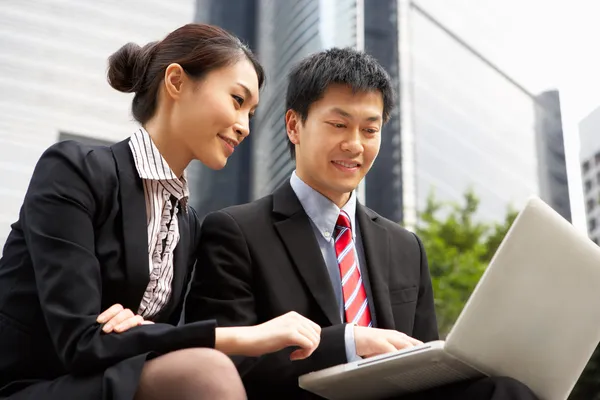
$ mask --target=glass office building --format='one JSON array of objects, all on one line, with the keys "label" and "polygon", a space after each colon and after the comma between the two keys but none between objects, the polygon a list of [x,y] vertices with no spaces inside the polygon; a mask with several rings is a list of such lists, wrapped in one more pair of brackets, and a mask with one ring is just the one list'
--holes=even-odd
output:
[{"label": "glass office building", "polygon": [[508,206],[520,207],[530,195],[539,193],[535,131],[535,101],[532,95],[460,38],[455,35],[416,3],[412,3],[410,9],[410,35],[409,48],[411,68],[411,98],[403,100],[411,102],[414,141],[416,196],[417,210],[423,208],[430,193],[434,191],[439,200],[461,201],[466,190],[472,188],[481,201],[478,216],[484,220],[503,220]]}]

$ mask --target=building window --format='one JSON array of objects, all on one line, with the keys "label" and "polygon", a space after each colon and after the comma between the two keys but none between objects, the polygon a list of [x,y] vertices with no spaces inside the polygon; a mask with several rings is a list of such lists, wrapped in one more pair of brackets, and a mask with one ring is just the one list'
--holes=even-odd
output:
[{"label": "building window", "polygon": [[582,166],[582,170],[583,174],[586,174],[590,169],[590,163],[589,161],[585,161]]},{"label": "building window", "polygon": [[599,152],[595,154],[595,163],[596,165],[600,165],[600,152]]},{"label": "building window", "polygon": [[597,220],[594,218],[592,218],[588,220],[588,231],[591,232],[595,231],[595,230],[597,226]]},{"label": "building window", "polygon": [[594,198],[592,198],[587,200],[587,211],[588,213],[594,210],[597,200]]},{"label": "building window", "polygon": [[584,185],[586,194],[590,192],[592,188],[592,181],[588,179],[586,179]]},{"label": "building window", "polygon": [[114,144],[114,142],[109,141],[95,138],[86,136],[80,135],[64,132],[59,132],[58,142],[69,140],[73,140],[87,145],[99,145],[110,146]]}]

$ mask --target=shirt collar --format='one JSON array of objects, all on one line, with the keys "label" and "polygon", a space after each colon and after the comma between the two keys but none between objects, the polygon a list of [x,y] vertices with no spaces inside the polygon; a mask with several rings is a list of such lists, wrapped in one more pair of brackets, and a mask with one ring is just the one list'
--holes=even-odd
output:
[{"label": "shirt collar", "polygon": [[185,170],[180,178],[177,177],[159,151],[148,132],[142,127],[131,136],[129,144],[134,157],[135,165],[139,175],[142,179],[159,181],[168,192],[179,200],[189,198],[189,188],[187,182]]},{"label": "shirt collar", "polygon": [[[337,220],[340,213],[340,208],[330,200],[315,190],[303,181],[297,175],[295,170],[290,179],[290,183],[303,208],[310,219],[322,236],[329,242],[332,238]],[[347,203],[341,209],[345,211],[350,218],[351,229],[354,239],[356,236],[355,222],[356,200],[356,196],[353,190]]]}]

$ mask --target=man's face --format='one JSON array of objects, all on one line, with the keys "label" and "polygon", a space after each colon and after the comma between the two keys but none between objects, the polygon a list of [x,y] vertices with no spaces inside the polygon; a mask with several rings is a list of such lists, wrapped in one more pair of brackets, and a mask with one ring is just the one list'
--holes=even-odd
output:
[{"label": "man's face", "polygon": [[286,115],[286,125],[289,139],[295,144],[297,174],[303,181],[341,207],[348,200],[349,196],[370,169],[380,149],[383,106],[383,96],[379,91],[359,92],[353,93],[352,89],[346,85],[336,84],[328,87],[321,99],[311,105],[307,119],[303,124],[298,115],[290,109]]}]

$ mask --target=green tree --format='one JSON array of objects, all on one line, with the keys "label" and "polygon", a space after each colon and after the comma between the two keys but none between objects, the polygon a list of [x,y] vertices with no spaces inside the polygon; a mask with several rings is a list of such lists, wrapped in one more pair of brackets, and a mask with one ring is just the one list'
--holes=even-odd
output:
[{"label": "green tree", "polygon": [[504,221],[491,224],[475,219],[479,204],[479,200],[472,190],[468,190],[464,195],[462,203],[443,202],[437,201],[433,192],[429,195],[425,209],[420,212],[417,233],[422,240],[427,253],[435,298],[435,303],[440,333],[444,337],[449,331],[516,216],[517,212],[509,208]]}]

